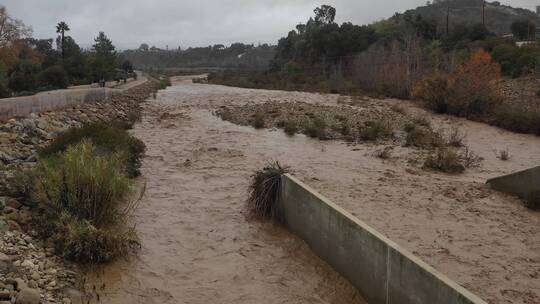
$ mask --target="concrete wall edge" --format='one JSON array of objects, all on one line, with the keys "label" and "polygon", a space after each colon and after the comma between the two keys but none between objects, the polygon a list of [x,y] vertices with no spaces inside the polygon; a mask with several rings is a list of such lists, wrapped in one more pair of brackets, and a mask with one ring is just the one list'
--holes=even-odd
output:
[{"label": "concrete wall edge", "polygon": [[485,301],[434,268],[404,248],[388,238],[366,223],[356,217],[321,194],[317,191],[290,174],[285,174],[284,176],[301,187],[326,204],[331,208],[334,209],[346,218],[374,236],[378,238],[388,246],[389,250],[392,249],[398,252],[405,257],[422,268],[431,275],[451,288],[473,303],[480,304],[488,304]]}]

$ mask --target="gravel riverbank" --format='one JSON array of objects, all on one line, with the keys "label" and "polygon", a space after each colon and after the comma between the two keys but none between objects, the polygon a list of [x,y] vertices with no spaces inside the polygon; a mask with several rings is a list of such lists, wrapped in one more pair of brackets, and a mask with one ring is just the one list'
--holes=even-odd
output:
[{"label": "gravel riverbank", "polygon": [[81,279],[75,265],[71,264],[56,256],[52,244],[39,239],[36,231],[32,229],[32,209],[18,195],[18,190],[14,185],[19,173],[35,164],[37,150],[67,129],[95,122],[127,121],[136,116],[140,110],[140,103],[146,100],[157,89],[153,83],[148,82],[104,101],[82,104],[59,111],[32,114],[27,117],[17,117],[0,123],[0,303],[34,304],[41,303],[83,303],[84,295],[77,290]]}]

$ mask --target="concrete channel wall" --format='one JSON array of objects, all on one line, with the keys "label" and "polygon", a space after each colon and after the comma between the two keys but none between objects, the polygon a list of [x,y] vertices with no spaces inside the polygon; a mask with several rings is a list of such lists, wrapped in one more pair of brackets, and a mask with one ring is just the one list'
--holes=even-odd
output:
[{"label": "concrete channel wall", "polygon": [[70,89],[50,91],[39,93],[35,95],[0,99],[0,121],[4,121],[14,117],[23,117],[33,113],[38,113],[55,110],[75,105],[81,103],[95,102],[99,100],[105,99],[121,91],[107,88],[90,88],[86,89]]},{"label": "concrete channel wall", "polygon": [[282,178],[282,197],[280,202],[287,227],[306,242],[313,251],[353,284],[370,304],[488,304],[440,273],[369,226],[287,173]]},{"label": "concrete channel wall", "polygon": [[5,121],[14,117],[23,117],[33,113],[39,113],[57,110],[83,103],[90,103],[109,98],[114,95],[122,93],[129,89],[145,83],[148,80],[139,71],[137,80],[132,79],[126,83],[120,85],[115,88],[93,88],[92,85],[76,87],[68,89],[48,91],[39,93],[34,95],[0,99],[0,121]]},{"label": "concrete channel wall", "polygon": [[538,199],[540,191],[540,167],[536,167],[531,169],[530,169],[499,177],[488,180],[487,185],[494,190],[517,196],[523,199],[531,201],[535,199]]}]

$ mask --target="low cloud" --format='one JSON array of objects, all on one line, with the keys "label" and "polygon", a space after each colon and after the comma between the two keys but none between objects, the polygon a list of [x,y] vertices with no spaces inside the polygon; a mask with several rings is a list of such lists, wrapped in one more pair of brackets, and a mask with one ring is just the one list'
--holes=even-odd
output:
[{"label": "low cloud", "polygon": [[[154,46],[172,48],[194,46],[205,46],[213,44],[229,44],[234,42],[255,43],[275,43],[298,23],[306,21],[312,14],[312,10],[323,3],[317,1],[299,0],[292,1],[288,0],[200,0],[196,1],[178,0],[90,0],[4,0],[3,3],[11,14],[34,28],[34,36],[38,38],[50,38],[55,36],[55,24],[64,19],[71,27],[71,34],[81,46],[89,47],[99,31],[104,31],[119,48],[134,48],[144,42]],[[337,22],[349,21],[359,24],[369,23],[426,3],[422,0],[336,0],[324,2],[337,7]],[[518,4],[532,8],[536,0],[524,0]]]}]

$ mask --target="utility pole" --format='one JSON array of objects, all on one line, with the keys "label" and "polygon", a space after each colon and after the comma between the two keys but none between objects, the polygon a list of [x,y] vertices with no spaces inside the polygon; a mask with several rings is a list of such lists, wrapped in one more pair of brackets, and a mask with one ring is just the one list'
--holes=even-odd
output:
[{"label": "utility pole", "polygon": [[531,17],[529,17],[528,22],[528,41],[532,41],[533,40],[532,37],[533,32],[532,31],[532,24]]},{"label": "utility pole", "polygon": [[482,9],[482,23],[485,27],[485,14],[486,2],[487,1],[483,0]]},{"label": "utility pole", "polygon": [[449,33],[449,22],[450,6],[448,1],[446,21],[446,34],[448,37]]}]

